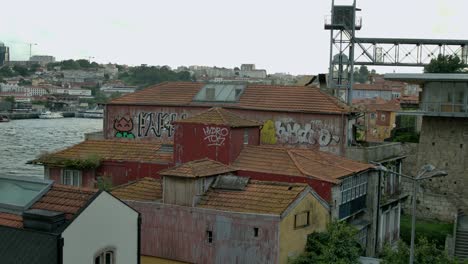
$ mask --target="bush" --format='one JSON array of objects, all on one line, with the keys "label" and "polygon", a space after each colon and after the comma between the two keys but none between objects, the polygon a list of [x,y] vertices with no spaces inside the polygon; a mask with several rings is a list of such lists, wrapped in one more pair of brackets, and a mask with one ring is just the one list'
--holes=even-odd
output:
[{"label": "bush", "polygon": [[[434,242],[436,246],[442,249],[445,247],[445,239],[448,234],[452,234],[453,230],[453,224],[434,220],[424,220],[418,219],[416,222],[416,241],[417,241],[424,237],[428,239],[430,242]],[[408,244],[410,244],[411,234],[411,215],[402,215],[400,221],[401,239]]]}]

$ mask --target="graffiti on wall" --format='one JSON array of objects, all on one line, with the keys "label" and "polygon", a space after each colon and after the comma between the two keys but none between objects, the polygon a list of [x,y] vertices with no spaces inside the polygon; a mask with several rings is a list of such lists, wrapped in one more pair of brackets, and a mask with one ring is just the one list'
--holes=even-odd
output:
[{"label": "graffiti on wall", "polygon": [[219,127],[215,127],[209,126],[204,128],[203,127],[204,136],[204,140],[208,142],[208,146],[222,146],[224,143],[228,134],[228,130],[227,128]]},{"label": "graffiti on wall", "polygon": [[131,132],[133,128],[133,119],[129,117],[119,117],[114,120],[114,124],[113,126],[116,131],[115,137],[120,138],[129,138],[131,139],[135,138],[134,134]]},{"label": "graffiti on wall", "polygon": [[174,133],[174,127],[172,122],[178,119],[182,119],[186,118],[186,114],[168,113],[164,112],[152,113],[140,112],[138,115],[138,126],[137,133],[138,137],[146,137],[150,136],[159,137],[166,136],[170,139]]},{"label": "graffiti on wall", "polygon": [[265,144],[289,144],[293,145],[298,144],[313,145],[318,144],[321,146],[328,146],[331,144],[337,144],[340,140],[340,136],[332,134],[331,129],[324,125],[321,120],[315,120],[303,125],[295,122],[286,122],[278,121],[274,122],[271,120],[267,120],[264,125],[261,132],[261,141]]}]

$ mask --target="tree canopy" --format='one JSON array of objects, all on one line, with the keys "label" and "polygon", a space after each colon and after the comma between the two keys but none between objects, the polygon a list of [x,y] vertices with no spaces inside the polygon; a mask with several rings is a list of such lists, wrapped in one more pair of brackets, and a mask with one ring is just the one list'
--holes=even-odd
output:
[{"label": "tree canopy", "polygon": [[[356,67],[354,71],[354,81],[357,82],[361,83],[365,83],[369,80],[369,76],[371,73],[368,69],[367,66],[361,65],[360,68],[358,68]],[[373,71],[372,69],[372,74],[374,74],[376,73],[374,69]]]},{"label": "tree canopy", "polygon": [[327,231],[322,233],[313,233],[308,236],[307,245],[306,243],[305,253],[291,261],[292,264],[313,264],[311,263],[324,264],[332,263],[341,264],[358,264],[361,251],[360,246],[356,240],[357,229],[344,222],[332,222],[327,227]]},{"label": "tree canopy", "polygon": [[443,55],[439,54],[439,55],[436,59],[432,59],[430,63],[424,68],[424,72],[427,73],[461,73],[467,65],[457,56],[455,55]]},{"label": "tree canopy", "polygon": [[192,77],[188,71],[175,72],[166,67],[147,66],[131,67],[127,72],[119,73],[119,79],[123,80],[126,84],[135,85],[141,87],[145,87],[167,81],[193,81]]},{"label": "tree canopy", "polygon": [[90,69],[96,69],[101,67],[98,63],[94,62],[90,62],[89,60],[83,59],[75,60],[69,59],[71,60],[66,60],[47,64],[47,66],[48,70],[52,70],[53,68],[58,66],[63,70],[71,70]]}]

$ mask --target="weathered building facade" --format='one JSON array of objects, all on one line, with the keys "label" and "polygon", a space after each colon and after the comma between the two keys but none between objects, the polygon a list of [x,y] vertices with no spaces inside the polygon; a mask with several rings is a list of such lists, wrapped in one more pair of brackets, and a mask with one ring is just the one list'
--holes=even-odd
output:
[{"label": "weathered building facade", "polygon": [[[468,183],[467,172],[465,166],[467,162],[468,120],[468,75],[464,74],[389,74],[384,77],[391,80],[401,80],[411,83],[420,84],[422,88],[422,95],[420,101],[420,110],[413,113],[415,115],[423,115],[422,127],[416,156],[417,164],[409,173],[413,175],[418,174],[417,170],[426,164],[433,164],[436,168],[444,170],[449,174],[442,178],[429,179],[423,182],[417,194],[417,212],[419,216],[424,217],[436,218],[452,222],[458,210],[468,210],[468,198],[466,190]],[[411,194],[411,182],[403,181],[406,193]]]}]

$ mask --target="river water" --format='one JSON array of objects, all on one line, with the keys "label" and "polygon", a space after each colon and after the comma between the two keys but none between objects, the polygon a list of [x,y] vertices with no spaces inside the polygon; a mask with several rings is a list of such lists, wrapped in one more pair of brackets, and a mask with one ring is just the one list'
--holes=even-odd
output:
[{"label": "river water", "polygon": [[71,118],[62,118],[60,119],[37,119],[15,120],[5,123],[0,123],[0,175],[13,176],[26,176],[43,177],[43,166],[26,164],[26,162],[34,159],[42,153],[62,149],[80,142],[84,140],[84,133],[95,132],[102,130],[103,126],[103,119]]}]

